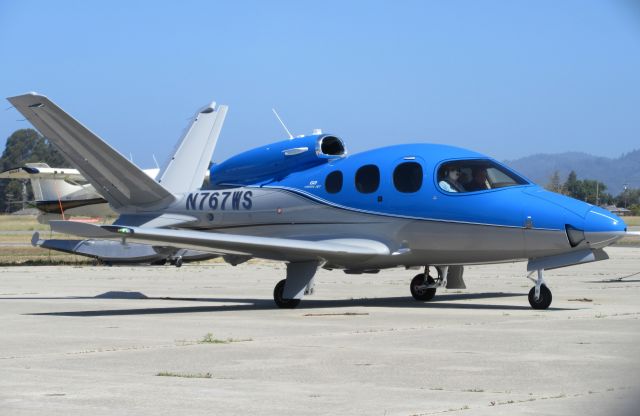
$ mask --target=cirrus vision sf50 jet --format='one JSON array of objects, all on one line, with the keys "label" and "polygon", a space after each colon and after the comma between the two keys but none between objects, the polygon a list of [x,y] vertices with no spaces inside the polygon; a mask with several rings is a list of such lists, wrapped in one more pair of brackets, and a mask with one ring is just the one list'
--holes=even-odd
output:
[{"label": "cirrus vision sf50 jet", "polygon": [[31,93],[8,99],[46,137],[57,146],[120,216],[113,225],[100,226],[70,221],[51,221],[52,230],[89,238],[190,249],[219,255],[234,265],[254,257],[287,262],[286,278],[275,285],[274,301],[281,308],[297,307],[304,295],[312,292],[317,268],[336,269],[352,274],[373,273],[392,267],[425,268],[409,282],[413,298],[424,302],[432,299],[439,287],[464,287],[463,265],[527,261],[528,276],[535,284],[528,294],[532,308],[546,309],[553,297],[543,278],[543,270],[608,259],[603,249],[628,233],[622,219],[598,207],[545,190],[500,163],[484,155],[456,147],[432,144],[393,145],[348,156],[344,143],[338,136],[316,132],[246,151],[210,168],[210,189],[186,189],[182,183],[154,180],[44,96]]}]

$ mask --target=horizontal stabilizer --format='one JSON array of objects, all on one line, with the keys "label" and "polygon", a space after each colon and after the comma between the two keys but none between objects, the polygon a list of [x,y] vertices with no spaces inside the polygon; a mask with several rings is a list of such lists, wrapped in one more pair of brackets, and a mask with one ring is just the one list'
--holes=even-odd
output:
[{"label": "horizontal stabilizer", "polygon": [[69,221],[52,221],[51,226],[53,231],[93,238],[125,239],[128,241],[185,248],[219,254],[247,255],[267,259],[287,261],[302,261],[323,259],[328,260],[336,260],[348,258],[352,260],[360,259],[364,260],[373,256],[390,255],[390,250],[386,245],[378,241],[361,239],[341,239],[314,241],[217,233],[211,233],[199,231],[147,228],[124,226],[99,226]]},{"label": "horizontal stabilizer", "polygon": [[167,206],[176,199],[172,194],[97,136],[65,112],[46,97],[35,93],[8,98],[12,105],[19,111],[50,141],[63,153],[106,200],[116,209],[127,207],[145,209],[159,209]]}]

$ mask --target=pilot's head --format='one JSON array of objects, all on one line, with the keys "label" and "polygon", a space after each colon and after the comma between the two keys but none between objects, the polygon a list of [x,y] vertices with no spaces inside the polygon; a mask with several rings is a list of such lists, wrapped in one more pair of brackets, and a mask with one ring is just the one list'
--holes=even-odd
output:
[{"label": "pilot's head", "polygon": [[449,168],[446,174],[449,179],[455,181],[457,181],[460,176],[461,173],[459,168],[455,167]]},{"label": "pilot's head", "polygon": [[484,183],[484,182],[487,178],[487,172],[485,168],[481,167],[474,167],[472,170],[472,176],[474,181]]}]

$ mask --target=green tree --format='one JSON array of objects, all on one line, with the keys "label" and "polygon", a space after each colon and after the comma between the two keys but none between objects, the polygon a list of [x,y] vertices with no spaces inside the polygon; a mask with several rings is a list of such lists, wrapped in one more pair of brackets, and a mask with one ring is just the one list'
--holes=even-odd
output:
[{"label": "green tree", "polygon": [[634,205],[640,206],[640,189],[634,188],[628,188],[617,196],[616,196],[615,200],[615,204],[620,207],[625,207],[629,208]]},{"label": "green tree", "polygon": [[[39,162],[43,162],[48,164],[53,167],[66,167],[70,165],[64,158],[61,153],[54,148],[52,144],[48,141],[36,131],[32,129],[21,129],[14,132],[7,140],[5,149],[0,158],[0,171],[4,171],[17,167],[22,166],[26,163]],[[23,192],[23,181],[19,180],[12,180],[6,181],[0,181],[0,212],[12,211],[17,209],[21,206],[16,205],[10,206],[9,203],[11,199],[15,201],[21,201]],[[29,186],[27,186],[28,194],[27,198],[32,198],[32,194]]]},{"label": "green tree", "polygon": [[556,170],[550,178],[549,182],[545,187],[547,190],[561,194],[562,194],[564,190],[563,188],[564,188],[560,181],[560,176],[558,171]]},{"label": "green tree", "polygon": [[577,178],[577,174],[572,170],[569,174],[567,179],[564,185],[564,188],[568,196],[575,198],[577,198],[581,191],[579,182]]},{"label": "green tree", "polygon": [[613,200],[613,198],[610,194],[605,192],[607,188],[605,184],[596,180],[584,179],[586,180],[578,181],[580,190],[581,197],[579,199],[586,201],[586,202],[598,205],[606,204],[610,204]]},{"label": "green tree", "polygon": [[601,205],[613,203],[614,199],[610,194],[606,192],[607,186],[600,181],[587,179],[583,180],[579,180],[575,171],[571,171],[564,185],[564,188],[568,196],[593,204]]}]

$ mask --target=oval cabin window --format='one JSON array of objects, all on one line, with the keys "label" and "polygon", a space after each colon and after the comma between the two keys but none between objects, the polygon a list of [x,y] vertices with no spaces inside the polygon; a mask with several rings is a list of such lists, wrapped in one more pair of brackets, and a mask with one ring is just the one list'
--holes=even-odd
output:
[{"label": "oval cabin window", "polygon": [[393,180],[395,188],[400,192],[405,193],[413,193],[418,191],[422,187],[423,173],[421,165],[416,162],[406,162],[398,165],[395,169],[393,175]]},{"label": "oval cabin window", "polygon": [[380,173],[379,168],[375,165],[365,165],[358,169],[356,173],[355,180],[356,189],[360,192],[366,194],[375,192],[378,189],[380,181]]},{"label": "oval cabin window", "polygon": [[332,194],[340,192],[342,188],[343,182],[343,175],[341,171],[334,171],[327,175],[325,182],[325,186],[326,192]]}]

